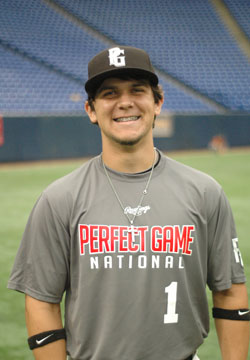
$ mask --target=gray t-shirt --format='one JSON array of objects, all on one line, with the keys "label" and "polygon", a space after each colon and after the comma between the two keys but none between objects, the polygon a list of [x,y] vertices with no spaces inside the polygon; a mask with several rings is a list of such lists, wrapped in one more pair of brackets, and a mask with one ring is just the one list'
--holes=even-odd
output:
[{"label": "gray t-shirt", "polygon": [[9,281],[8,287],[25,293],[39,300],[58,304],[66,291],[65,310],[65,326],[67,334],[67,350],[71,359],[98,360],[180,360],[192,354],[204,340],[209,330],[209,316],[206,292],[206,283],[212,291],[229,289],[233,283],[246,282],[231,209],[220,185],[209,176],[162,155],[154,171],[148,191],[141,207],[136,209],[150,172],[131,174],[119,173],[108,169],[110,177],[130,219],[137,210],[133,232],[129,232],[129,223],[112,189],[103,169],[101,156],[94,158],[75,171],[51,184],[42,194],[31,212]]}]

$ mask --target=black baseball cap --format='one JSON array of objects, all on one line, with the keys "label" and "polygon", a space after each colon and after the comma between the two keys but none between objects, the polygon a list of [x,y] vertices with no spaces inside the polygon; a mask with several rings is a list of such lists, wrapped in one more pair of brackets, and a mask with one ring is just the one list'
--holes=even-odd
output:
[{"label": "black baseball cap", "polygon": [[88,65],[88,79],[85,85],[85,89],[87,93],[94,93],[101,84],[106,78],[118,76],[119,74],[138,75],[143,77],[149,80],[152,85],[158,85],[158,78],[155,73],[148,54],[143,50],[138,48],[127,46],[118,46],[103,50],[94,57],[90,61]]}]

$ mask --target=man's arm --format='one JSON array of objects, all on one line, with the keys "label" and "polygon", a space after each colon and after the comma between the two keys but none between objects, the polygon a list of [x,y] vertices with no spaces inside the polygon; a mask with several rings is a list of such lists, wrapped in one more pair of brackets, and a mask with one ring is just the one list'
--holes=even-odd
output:
[{"label": "man's arm", "polygon": [[[26,324],[28,332],[28,337],[38,334],[42,332],[51,330],[62,329],[63,327],[62,321],[61,317],[60,304],[54,304],[40,301],[26,295],[25,300],[25,308]],[[33,353],[36,360],[66,360],[66,343],[64,339],[56,341],[39,348],[34,349]]]},{"label": "man's arm", "polygon": [[[249,344],[249,321],[232,320],[220,319],[215,319],[215,323],[220,346],[223,360],[247,360]],[[248,308],[248,299],[247,290],[245,284],[233,284],[231,288],[227,290],[219,292],[213,292],[213,301],[214,307],[231,310],[241,309]]]}]

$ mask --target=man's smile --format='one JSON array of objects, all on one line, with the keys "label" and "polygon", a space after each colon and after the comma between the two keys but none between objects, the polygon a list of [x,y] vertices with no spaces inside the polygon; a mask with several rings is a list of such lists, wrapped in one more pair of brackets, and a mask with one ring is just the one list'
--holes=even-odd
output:
[{"label": "man's smile", "polygon": [[139,120],[140,116],[130,116],[128,117],[122,117],[114,118],[113,120],[117,122],[124,122],[135,121]]}]

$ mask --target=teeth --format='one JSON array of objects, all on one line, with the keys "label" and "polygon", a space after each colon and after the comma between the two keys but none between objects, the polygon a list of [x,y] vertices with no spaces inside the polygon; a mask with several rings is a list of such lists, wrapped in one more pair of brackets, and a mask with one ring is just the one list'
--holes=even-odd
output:
[{"label": "teeth", "polygon": [[132,116],[128,117],[122,117],[114,119],[115,121],[120,122],[134,121],[139,119],[139,116]]}]

